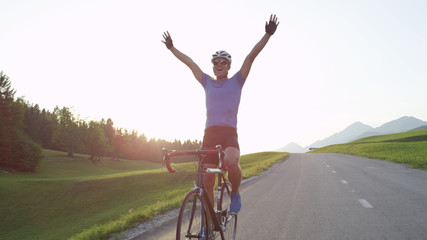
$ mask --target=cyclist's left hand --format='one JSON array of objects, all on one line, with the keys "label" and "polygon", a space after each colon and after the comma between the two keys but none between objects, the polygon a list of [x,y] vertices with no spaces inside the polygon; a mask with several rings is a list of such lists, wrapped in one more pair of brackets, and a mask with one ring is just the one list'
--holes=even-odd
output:
[{"label": "cyclist's left hand", "polygon": [[165,41],[161,41],[166,45],[166,47],[169,49],[173,47],[173,42],[171,37],[168,31],[166,32],[164,32],[163,37]]},{"label": "cyclist's left hand", "polygon": [[275,14],[273,16],[273,13],[270,17],[270,19],[268,23],[266,21],[265,29],[266,33],[272,35],[274,34],[280,22],[277,21],[278,19]]}]

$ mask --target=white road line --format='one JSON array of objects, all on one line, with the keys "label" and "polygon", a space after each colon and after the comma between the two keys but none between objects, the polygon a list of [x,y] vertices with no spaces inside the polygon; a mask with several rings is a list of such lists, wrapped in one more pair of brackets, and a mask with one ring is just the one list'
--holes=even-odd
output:
[{"label": "white road line", "polygon": [[336,173],[336,171],[332,171],[332,173]]},{"label": "white road line", "polygon": [[367,200],[363,199],[358,199],[359,202],[366,208],[373,208],[373,207]]},{"label": "white road line", "polygon": [[343,184],[347,184],[349,183],[345,180],[341,180],[341,181]]}]

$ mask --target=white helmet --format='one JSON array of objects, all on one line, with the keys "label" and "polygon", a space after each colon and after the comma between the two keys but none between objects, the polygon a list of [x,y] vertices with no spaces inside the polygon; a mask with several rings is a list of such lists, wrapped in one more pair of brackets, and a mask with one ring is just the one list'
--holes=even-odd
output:
[{"label": "white helmet", "polygon": [[221,50],[219,51],[218,51],[214,54],[212,56],[211,62],[213,63],[214,60],[218,58],[222,58],[226,59],[229,63],[230,65],[232,61],[232,57],[231,56],[228,52]]}]

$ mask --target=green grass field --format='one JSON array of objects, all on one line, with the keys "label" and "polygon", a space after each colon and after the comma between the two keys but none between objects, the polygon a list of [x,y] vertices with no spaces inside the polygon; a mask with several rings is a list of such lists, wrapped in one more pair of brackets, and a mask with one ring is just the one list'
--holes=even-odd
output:
[{"label": "green grass field", "polygon": [[[105,239],[114,234],[132,227],[159,214],[178,207],[186,193],[191,189],[194,175],[196,169],[193,163],[175,164],[177,171],[174,175],[160,169],[161,165],[149,162],[120,160],[116,161],[103,159],[100,164],[94,164],[84,155],[78,155],[74,158],[68,158],[65,153],[45,150],[44,157],[39,168],[36,173],[0,173],[0,239],[98,239]],[[284,153],[258,153],[242,156],[241,161],[244,178],[250,177],[268,169],[274,163],[287,158],[288,154]]]},{"label": "green grass field", "polygon": [[361,156],[365,157],[385,160],[400,163],[409,164],[411,167],[421,169],[427,169],[427,129],[420,129],[422,130],[411,131],[402,133],[369,137],[361,139],[345,144],[332,145],[312,151],[313,152],[331,152],[348,154]]}]

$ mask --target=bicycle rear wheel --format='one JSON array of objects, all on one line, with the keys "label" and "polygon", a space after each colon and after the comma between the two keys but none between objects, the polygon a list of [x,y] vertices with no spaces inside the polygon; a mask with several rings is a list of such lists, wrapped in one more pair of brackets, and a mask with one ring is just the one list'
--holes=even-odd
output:
[{"label": "bicycle rear wheel", "polygon": [[183,202],[180,210],[177,225],[176,240],[196,239],[200,239],[204,235],[209,233],[203,229],[207,226],[207,217],[206,213],[205,204],[202,204],[202,201],[197,190],[193,190],[188,193]]},{"label": "bicycle rear wheel", "polygon": [[237,222],[237,215],[231,214],[229,213],[231,202],[230,198],[231,194],[231,184],[227,181],[226,181],[222,183],[221,196],[220,203],[222,207],[221,222],[222,225],[224,226],[223,229],[225,239],[229,239],[233,240],[236,238]]}]

